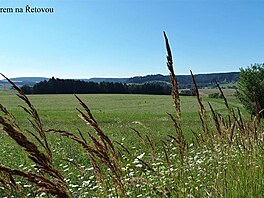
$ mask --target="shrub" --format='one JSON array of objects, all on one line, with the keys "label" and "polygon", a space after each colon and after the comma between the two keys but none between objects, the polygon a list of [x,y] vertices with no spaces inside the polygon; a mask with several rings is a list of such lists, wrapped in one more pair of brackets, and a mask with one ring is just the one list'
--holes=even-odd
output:
[{"label": "shrub", "polygon": [[32,92],[32,87],[31,87],[27,85],[23,85],[20,89],[26,94],[31,94]]},{"label": "shrub", "polygon": [[218,93],[212,93],[207,96],[210,98],[214,98],[218,99],[219,98],[223,98],[222,94]]},{"label": "shrub", "polygon": [[188,89],[190,90],[181,90],[180,95],[185,96],[195,96],[195,93],[193,89]]},{"label": "shrub", "polygon": [[238,98],[248,111],[250,113],[258,116],[263,117],[263,113],[259,113],[264,107],[264,65],[263,63],[261,64],[255,64],[245,69],[241,68],[237,86],[238,89],[236,94]]}]

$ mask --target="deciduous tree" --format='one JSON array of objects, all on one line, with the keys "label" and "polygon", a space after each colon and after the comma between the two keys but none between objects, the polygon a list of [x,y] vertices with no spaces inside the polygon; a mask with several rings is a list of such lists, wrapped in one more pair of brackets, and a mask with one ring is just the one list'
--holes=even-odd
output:
[{"label": "deciduous tree", "polygon": [[238,81],[237,97],[249,112],[254,115],[258,116],[263,117],[264,115],[261,110],[264,109],[264,63],[260,64],[255,64],[245,69],[241,68],[240,71],[240,75]]}]

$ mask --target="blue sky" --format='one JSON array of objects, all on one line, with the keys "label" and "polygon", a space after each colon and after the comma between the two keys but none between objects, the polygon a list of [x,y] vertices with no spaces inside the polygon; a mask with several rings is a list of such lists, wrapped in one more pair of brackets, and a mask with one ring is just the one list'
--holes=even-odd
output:
[{"label": "blue sky", "polygon": [[166,31],[172,49],[175,69],[176,74],[189,74],[190,68],[195,73],[204,73],[238,71],[240,67],[246,67],[251,64],[264,62],[264,1],[250,0],[246,1],[234,0],[189,0],[185,1],[153,0],[118,0],[112,1],[92,0],[0,0],[0,8],[9,7],[24,7],[28,5],[32,7],[53,7],[55,12],[51,14],[29,13],[0,13],[0,72],[9,77],[36,76],[66,78],[115,77],[127,77],[159,73],[168,74],[166,66],[166,54],[162,32]]}]

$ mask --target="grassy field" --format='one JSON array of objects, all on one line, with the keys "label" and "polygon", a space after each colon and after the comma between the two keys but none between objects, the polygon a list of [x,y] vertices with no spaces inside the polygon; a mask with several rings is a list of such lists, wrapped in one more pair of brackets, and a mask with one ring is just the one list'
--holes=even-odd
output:
[{"label": "grassy field", "polygon": [[[201,96],[208,96],[210,94],[215,93],[219,93],[219,90],[216,88],[204,88],[199,90]],[[234,89],[223,89],[223,91],[226,97],[230,99],[231,98],[235,98],[234,93],[235,95],[236,90]]]},{"label": "grassy field", "polygon": [[[181,125],[183,133],[187,141],[187,147],[188,155],[182,159],[177,146],[167,135],[177,136],[172,121],[167,113],[175,114],[171,96],[135,95],[78,95],[90,108],[97,121],[105,133],[114,143],[121,156],[120,164],[122,172],[122,181],[125,185],[125,196],[132,197],[262,197],[264,193],[262,188],[264,183],[263,158],[263,150],[258,149],[248,150],[238,146],[232,150],[225,144],[213,140],[210,144],[199,146],[191,132],[202,133],[202,128],[199,117],[199,109],[195,97],[181,97],[181,106],[182,112]],[[47,137],[53,152],[53,164],[64,176],[69,195],[77,197],[88,197],[92,196],[101,197],[116,197],[121,194],[112,182],[111,170],[98,162],[104,176],[106,188],[98,182],[90,161],[83,149],[70,139],[53,133],[47,133]],[[29,98],[40,114],[45,130],[52,129],[66,130],[78,135],[78,129],[85,133],[94,131],[79,118],[76,107],[82,109],[77,99],[72,95],[31,95]],[[27,158],[27,154],[9,137],[1,132],[0,160],[2,164],[27,171],[36,171],[33,167],[34,163]],[[17,105],[26,105],[11,91],[2,91],[0,97],[0,103],[16,116],[18,124],[24,131],[28,130],[33,131],[27,119],[28,115]],[[36,187],[22,179],[18,184],[22,190],[18,192],[9,191],[1,187],[1,195],[10,195],[33,197],[45,195],[36,192]],[[215,132],[215,126],[211,118],[208,102],[213,106],[215,110],[225,116],[228,112],[222,99],[209,99],[204,93],[202,100],[208,112],[208,119],[211,119],[209,129]],[[235,109],[239,107],[243,115],[249,117],[239,102],[233,97],[228,97],[229,105]],[[71,159],[84,167],[84,172],[80,171],[74,166],[63,159]],[[117,145],[116,141],[125,146],[132,154],[128,155]],[[146,135],[153,141],[154,150],[146,139]],[[141,139],[131,128],[137,129],[143,138]],[[162,140],[168,143],[165,148]],[[25,132],[30,139],[29,133]]]},{"label": "grassy field", "polygon": [[[92,112],[102,128],[111,138],[120,141],[122,138],[126,138],[128,144],[137,143],[139,142],[135,141],[135,134],[130,128],[135,128],[143,134],[150,134],[157,145],[159,143],[161,138],[165,138],[168,134],[172,135],[176,132],[171,121],[167,113],[175,114],[171,96],[145,95],[101,95],[89,94],[91,95],[79,95],[82,100],[90,107]],[[47,130],[51,128],[66,130],[74,132],[79,128],[81,130],[86,130],[87,128],[83,122],[78,116],[77,107],[80,108],[79,103],[73,95],[33,95],[28,97],[37,109]],[[183,115],[182,117],[183,123],[182,127],[187,135],[191,133],[190,129],[195,130],[200,130],[200,123],[196,98],[187,96],[188,97],[181,97],[181,106]],[[20,125],[26,128],[28,127],[27,117],[25,112],[17,106],[23,104],[14,93],[7,93],[1,94],[0,99],[1,103],[16,115]],[[219,99],[209,99],[203,96],[203,100],[208,111],[209,111],[208,101],[209,101],[216,110],[220,112],[226,112],[226,109],[223,100]],[[230,98],[229,103],[234,107],[243,107],[236,99]]]}]

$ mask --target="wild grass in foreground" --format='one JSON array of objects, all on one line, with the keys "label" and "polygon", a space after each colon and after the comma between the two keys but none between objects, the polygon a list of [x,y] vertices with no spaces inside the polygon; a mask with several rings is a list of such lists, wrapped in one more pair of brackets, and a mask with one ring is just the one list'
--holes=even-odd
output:
[{"label": "wild grass in foreground", "polygon": [[[131,129],[131,133],[135,133],[137,137],[135,141],[141,142],[142,148],[124,144],[123,140],[115,142],[104,132],[86,104],[76,95],[82,109],[77,109],[79,116],[88,127],[84,130],[70,131],[59,129],[46,129],[36,109],[25,94],[14,84],[10,82],[17,91],[17,95],[27,106],[20,106],[29,116],[28,122],[31,126],[31,130],[26,130],[18,124],[14,115],[1,104],[2,113],[0,117],[1,131],[5,133],[6,137],[13,139],[16,146],[22,149],[32,162],[15,168],[10,164],[0,163],[0,192],[2,197],[46,197],[50,196],[63,197],[264,197],[264,133],[262,121],[254,118],[250,120],[243,118],[239,110],[231,107],[223,95],[223,102],[226,107],[226,114],[218,113],[209,103],[210,109],[205,108],[205,104],[201,101],[194,77],[193,79],[201,125],[200,129],[194,128],[192,132],[194,138],[188,138],[183,128],[182,110],[177,85],[177,81],[174,73],[171,53],[167,37],[164,33],[166,43],[167,55],[167,64],[170,74],[173,88],[172,93],[176,116],[171,113],[167,113],[175,130],[175,134],[166,136],[161,140],[162,149],[157,149],[151,134],[145,135],[137,129]],[[50,144],[49,136],[69,141],[79,149],[70,157],[61,147]],[[83,156],[83,161],[75,156],[78,152]]]}]

